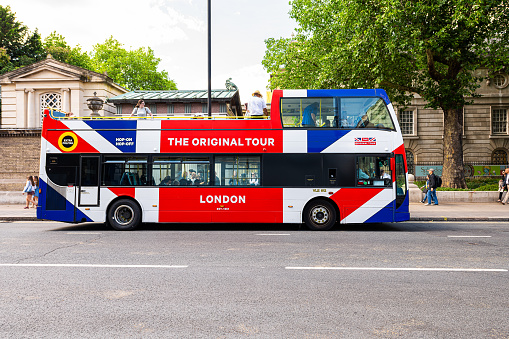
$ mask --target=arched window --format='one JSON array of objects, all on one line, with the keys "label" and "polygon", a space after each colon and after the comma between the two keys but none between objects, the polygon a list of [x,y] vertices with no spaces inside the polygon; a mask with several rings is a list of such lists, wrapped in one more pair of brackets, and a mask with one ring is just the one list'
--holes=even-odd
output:
[{"label": "arched window", "polygon": [[507,152],[503,149],[497,149],[493,151],[491,156],[492,162],[492,164],[499,165],[504,165],[508,163],[507,158]]},{"label": "arched window", "polygon": [[406,150],[406,156],[408,171],[409,174],[414,174],[415,176],[415,170],[414,155],[412,151],[408,150]]}]

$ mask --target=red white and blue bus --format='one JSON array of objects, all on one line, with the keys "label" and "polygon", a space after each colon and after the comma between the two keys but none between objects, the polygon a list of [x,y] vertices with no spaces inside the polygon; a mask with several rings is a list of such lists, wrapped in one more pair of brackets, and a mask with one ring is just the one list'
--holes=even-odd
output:
[{"label": "red white and blue bus", "polygon": [[43,123],[40,165],[40,195],[37,218],[68,222],[106,222],[116,230],[131,230],[143,223],[305,223],[311,230],[327,230],[338,223],[371,223],[404,221],[409,219],[409,204],[407,190],[407,172],[403,140],[393,107],[385,91],[378,89],[352,90],[274,90],[272,97],[270,116],[260,119],[239,117],[191,118],[157,117],[153,119],[105,118],[57,118],[59,112],[47,111]]}]

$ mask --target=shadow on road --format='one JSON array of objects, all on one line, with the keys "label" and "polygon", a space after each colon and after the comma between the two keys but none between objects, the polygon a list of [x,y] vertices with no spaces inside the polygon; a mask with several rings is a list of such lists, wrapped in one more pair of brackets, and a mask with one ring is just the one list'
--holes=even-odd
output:
[{"label": "shadow on road", "polygon": [[[133,232],[168,231],[254,231],[277,232],[317,232],[309,230],[304,224],[223,224],[225,223],[210,224],[196,223],[184,224],[144,223]],[[408,232],[431,231],[441,231],[454,229],[452,225],[448,225],[444,223],[415,223],[407,222],[405,223],[385,223],[363,224],[350,224],[346,225],[338,224],[328,232]],[[53,229],[50,231],[83,232],[92,232],[96,231],[107,232],[117,232],[104,223],[81,223],[83,224],[69,225]]]}]

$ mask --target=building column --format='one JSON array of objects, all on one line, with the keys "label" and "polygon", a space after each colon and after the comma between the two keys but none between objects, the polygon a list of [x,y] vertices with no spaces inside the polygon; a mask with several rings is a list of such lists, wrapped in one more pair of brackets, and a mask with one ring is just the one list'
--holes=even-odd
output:
[{"label": "building column", "polygon": [[28,89],[24,90],[28,93],[27,106],[27,120],[26,127],[29,128],[35,128],[37,124],[37,119],[35,107],[35,102],[34,89]]},{"label": "building column", "polygon": [[67,88],[61,90],[63,95],[62,98],[62,110],[67,113],[71,112],[70,105],[70,90]]}]

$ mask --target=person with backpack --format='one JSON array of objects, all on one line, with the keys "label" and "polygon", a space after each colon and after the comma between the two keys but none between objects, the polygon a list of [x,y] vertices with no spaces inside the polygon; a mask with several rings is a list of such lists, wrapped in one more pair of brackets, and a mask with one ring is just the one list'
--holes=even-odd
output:
[{"label": "person with backpack", "polygon": [[434,169],[430,168],[428,171],[429,175],[429,189],[427,193],[427,197],[428,201],[425,205],[432,205],[432,198],[434,202],[434,205],[438,205],[438,201],[436,193],[436,188],[441,186],[441,178],[435,175],[434,173]]}]

